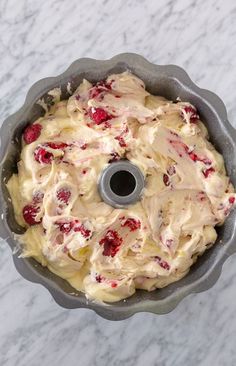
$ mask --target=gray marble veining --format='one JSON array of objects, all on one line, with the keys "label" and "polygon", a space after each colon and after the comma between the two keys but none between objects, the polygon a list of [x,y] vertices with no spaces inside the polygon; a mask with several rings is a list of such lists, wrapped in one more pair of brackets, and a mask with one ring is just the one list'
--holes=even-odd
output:
[{"label": "gray marble veining", "polygon": [[[196,0],[125,0],[52,0],[48,1],[34,0],[0,0],[0,122],[20,107],[30,86],[38,79],[60,73],[75,59],[84,56],[105,59],[121,52],[133,52],[140,53],[151,61],[162,64],[174,63],[184,67],[198,85],[216,92],[224,101],[227,107],[230,121],[236,128],[236,106],[235,102],[236,86],[236,5],[234,0]],[[39,366],[43,365],[60,366],[101,366],[112,365],[143,366],[167,366],[194,365],[234,366],[236,362],[236,314],[236,261],[234,255],[225,263],[221,277],[215,286],[207,292],[189,296],[170,314],[163,316],[142,313],[121,322],[112,322],[102,319],[88,310],[65,310],[56,305],[46,289],[38,285],[30,283],[21,278],[14,268],[9,247],[1,240],[0,245],[0,366]]]}]

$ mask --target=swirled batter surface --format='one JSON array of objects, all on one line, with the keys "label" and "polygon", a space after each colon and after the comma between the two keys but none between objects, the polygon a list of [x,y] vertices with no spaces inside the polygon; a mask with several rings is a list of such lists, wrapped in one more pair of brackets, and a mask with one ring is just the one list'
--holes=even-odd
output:
[{"label": "swirled batter surface", "polygon": [[[152,290],[163,287],[185,276],[195,259],[215,242],[217,235],[214,227],[223,223],[235,203],[235,193],[225,171],[223,158],[208,140],[208,133],[194,106],[185,102],[173,102],[159,96],[154,96],[146,91],[144,83],[134,75],[126,73],[111,75],[104,81],[92,84],[85,79],[69,99],[56,102],[47,113],[25,129],[22,138],[23,145],[17,173],[13,175],[7,185],[12,199],[16,220],[27,229],[18,239],[22,244],[24,256],[30,256],[70,283],[75,288],[84,292],[89,298],[110,302],[114,302],[130,296],[138,289]],[[140,202],[123,209],[115,209],[101,201],[97,187],[100,174],[105,167],[120,159],[127,159],[140,168],[145,178],[146,184]]]}]

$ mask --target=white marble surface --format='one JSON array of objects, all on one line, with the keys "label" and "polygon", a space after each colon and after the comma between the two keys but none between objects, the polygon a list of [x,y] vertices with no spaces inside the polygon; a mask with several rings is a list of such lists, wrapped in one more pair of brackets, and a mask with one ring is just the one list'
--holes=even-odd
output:
[{"label": "white marble surface", "polygon": [[[227,107],[230,121],[236,126],[236,40],[236,4],[234,0],[185,1],[179,0],[103,0],[99,1],[85,0],[0,0],[0,121],[20,107],[31,84],[40,78],[55,75],[63,71],[74,59],[84,56],[104,59],[125,51],[138,52],[154,62],[162,64],[174,63],[184,67],[193,79],[202,87],[209,88],[221,96]],[[204,293],[189,296],[170,315],[158,316],[143,313],[121,322],[112,322],[102,319],[89,310],[64,310],[55,304],[47,290],[23,280],[13,267],[10,250],[5,243],[0,242],[0,366],[39,366],[43,365],[58,366],[104,366],[109,365],[143,366],[190,366],[200,365],[231,366],[236,365],[236,315],[236,257],[231,257],[225,264],[221,278],[213,288]]]}]

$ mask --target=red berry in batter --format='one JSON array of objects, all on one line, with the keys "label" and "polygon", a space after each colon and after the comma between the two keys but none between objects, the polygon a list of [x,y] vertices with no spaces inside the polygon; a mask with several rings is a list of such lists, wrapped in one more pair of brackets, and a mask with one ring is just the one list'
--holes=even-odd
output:
[{"label": "red berry in batter", "polygon": [[108,230],[106,234],[99,242],[100,245],[103,246],[103,250],[102,254],[105,256],[109,256],[114,257],[117,253],[118,252],[123,241],[123,239],[118,235],[117,231],[113,230]]},{"label": "red berry in batter", "polygon": [[166,186],[169,186],[170,185],[170,181],[168,176],[169,175],[165,174],[163,176],[163,181]]},{"label": "red berry in batter", "polygon": [[100,124],[109,120],[113,117],[107,113],[104,109],[100,108],[91,107],[89,110],[89,117],[96,123],[94,124],[100,125]]},{"label": "red berry in batter", "polygon": [[23,209],[23,216],[26,223],[32,226],[33,225],[39,224],[42,220],[41,218],[38,222],[36,219],[36,217],[39,211],[39,207],[35,206],[31,204],[27,204]]},{"label": "red berry in batter", "polygon": [[30,125],[24,130],[23,137],[26,144],[29,144],[37,140],[39,137],[41,133],[42,126],[41,125],[36,123],[37,124]]},{"label": "red berry in batter", "polygon": [[42,147],[38,147],[35,151],[34,154],[35,160],[40,163],[45,164],[51,164],[51,163],[53,159],[53,154]]},{"label": "red berry in batter", "polygon": [[74,223],[67,221],[69,222],[56,222],[56,223],[59,227],[60,231],[65,234],[67,234],[72,230],[73,224]]},{"label": "red berry in batter", "polygon": [[71,198],[71,193],[69,189],[67,188],[62,188],[58,190],[56,194],[58,200],[66,204],[70,203],[69,202],[70,196]]},{"label": "red berry in batter", "polygon": [[141,228],[141,224],[140,220],[138,220],[133,218],[129,218],[127,219],[121,223],[122,228],[123,227],[127,227],[129,228],[131,232]]},{"label": "red berry in batter", "polygon": [[191,106],[186,106],[182,109],[181,116],[185,121],[186,117],[189,117],[189,119],[191,123],[197,123],[198,119],[199,121],[199,116],[197,112],[196,108],[195,108]]},{"label": "red berry in batter", "polygon": [[159,257],[160,256],[155,256],[155,260],[156,259],[158,263],[163,269],[168,270],[170,269],[170,265],[164,260]]},{"label": "red berry in batter", "polygon": [[112,158],[108,161],[108,163],[112,163],[116,161],[120,160],[120,155],[118,153],[114,152],[110,154]]},{"label": "red berry in batter", "polygon": [[46,145],[47,146],[53,149],[63,149],[69,146],[68,145],[68,144],[61,142],[56,142],[58,143],[52,142],[47,142]]},{"label": "red berry in batter", "polygon": [[86,229],[84,225],[79,223],[80,222],[75,222],[74,227],[74,231],[76,232],[80,232],[82,236],[86,238],[87,240],[91,235],[91,230],[87,229]]},{"label": "red berry in batter", "polygon": [[203,171],[203,174],[205,178],[209,178],[207,177],[214,172],[215,172],[215,169],[212,167],[209,168]]},{"label": "red berry in batter", "polygon": [[114,138],[117,140],[118,140],[120,146],[123,147],[127,147],[127,145],[123,137],[122,136],[118,136]]}]

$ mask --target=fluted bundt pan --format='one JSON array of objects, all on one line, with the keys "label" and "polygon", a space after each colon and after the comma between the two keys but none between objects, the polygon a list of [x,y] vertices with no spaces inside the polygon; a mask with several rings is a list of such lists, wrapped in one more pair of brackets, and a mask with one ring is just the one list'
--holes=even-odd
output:
[{"label": "fluted bundt pan", "polygon": [[220,275],[223,263],[232,253],[236,252],[235,224],[236,220],[236,211],[232,212],[222,227],[217,228],[218,236],[216,244],[204,253],[192,267],[188,275],[179,281],[164,288],[151,292],[138,290],[133,296],[125,300],[110,305],[100,304],[87,300],[84,294],[77,291],[61,278],[55,275],[31,258],[19,258],[19,251],[15,253],[17,242],[14,238],[14,233],[22,233],[22,228],[15,222],[13,210],[5,184],[16,169],[16,164],[19,159],[21,147],[21,134],[25,126],[44,114],[44,110],[37,102],[42,99],[49,106],[53,99],[47,92],[56,87],[62,88],[62,99],[69,98],[68,81],[73,92],[81,82],[84,77],[93,83],[105,78],[112,73],[118,73],[129,70],[145,82],[147,90],[153,94],[161,95],[174,101],[178,96],[182,101],[188,101],[197,107],[201,118],[207,126],[210,136],[210,140],[218,151],[224,156],[227,172],[232,182],[236,187],[236,132],[227,120],[226,108],[220,98],[211,92],[200,88],[195,85],[183,69],[173,65],[154,65],[139,55],[131,54],[121,54],[109,60],[96,60],[85,58],[75,61],[65,72],[60,75],[43,79],[37,82],[30,88],[23,106],[14,114],[10,116],[4,121],[0,131],[1,144],[0,149],[0,157],[1,161],[0,170],[1,185],[0,196],[0,236],[7,241],[13,252],[13,259],[17,270],[25,278],[33,282],[39,283],[47,288],[57,303],[66,308],[91,308],[104,318],[114,320],[125,319],[138,312],[150,312],[158,314],[169,313],[187,294],[200,292],[208,289],[215,283]]}]

